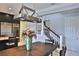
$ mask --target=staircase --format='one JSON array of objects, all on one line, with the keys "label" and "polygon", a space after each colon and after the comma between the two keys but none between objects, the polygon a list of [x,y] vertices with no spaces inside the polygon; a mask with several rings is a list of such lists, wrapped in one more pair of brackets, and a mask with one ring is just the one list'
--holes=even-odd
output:
[{"label": "staircase", "polygon": [[[44,21],[44,26],[45,26],[44,30],[44,34],[50,39],[46,39],[46,43],[47,43],[51,42],[52,44],[57,45],[57,49],[59,50],[59,55],[61,56],[65,56],[65,55],[67,48],[63,43],[63,38],[64,37],[60,36],[52,30],[50,29],[51,28],[46,25],[46,21]],[[57,38],[58,39],[53,38],[50,34],[50,32],[54,34]],[[61,40],[61,41],[60,42],[60,40]]]},{"label": "staircase", "polygon": [[44,21],[44,26],[45,26],[44,30],[44,34],[50,39],[46,39],[46,43],[48,40],[48,42],[52,42],[52,44],[57,44],[58,48],[59,46],[59,40],[57,40],[50,35],[50,31],[51,32],[59,39],[60,39],[60,36],[53,31],[46,25],[46,21]]}]

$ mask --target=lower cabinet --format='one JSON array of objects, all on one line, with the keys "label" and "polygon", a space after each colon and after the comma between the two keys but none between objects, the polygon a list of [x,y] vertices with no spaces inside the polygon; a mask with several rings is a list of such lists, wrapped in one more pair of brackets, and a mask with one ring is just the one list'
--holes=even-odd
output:
[{"label": "lower cabinet", "polygon": [[14,47],[18,47],[18,39],[12,39],[8,40],[1,40],[0,43],[0,51],[7,49]]}]

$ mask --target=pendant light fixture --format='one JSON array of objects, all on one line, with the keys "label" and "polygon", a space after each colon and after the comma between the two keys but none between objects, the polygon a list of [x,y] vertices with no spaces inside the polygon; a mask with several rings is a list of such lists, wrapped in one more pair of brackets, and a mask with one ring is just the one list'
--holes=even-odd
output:
[{"label": "pendant light fixture", "polygon": [[[41,19],[39,19],[39,17],[36,17],[34,15],[35,14],[35,10],[32,9],[23,5],[22,6],[19,12],[19,14],[16,17],[14,17],[15,20],[24,20],[24,21],[30,21],[30,22],[41,22]],[[32,13],[31,15],[28,15],[28,13],[26,12],[31,11]],[[25,13],[22,12],[24,11]],[[25,11],[24,10],[25,10]]]}]

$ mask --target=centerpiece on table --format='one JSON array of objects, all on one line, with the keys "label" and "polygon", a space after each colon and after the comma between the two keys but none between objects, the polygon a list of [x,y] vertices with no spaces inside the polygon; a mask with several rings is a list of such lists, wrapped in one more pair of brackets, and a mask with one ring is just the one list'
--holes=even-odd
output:
[{"label": "centerpiece on table", "polygon": [[36,39],[36,33],[30,29],[25,29],[27,30],[23,31],[23,34],[21,35],[23,35],[26,42],[26,45],[25,46],[27,51],[30,51],[32,48],[32,38],[35,37]]}]

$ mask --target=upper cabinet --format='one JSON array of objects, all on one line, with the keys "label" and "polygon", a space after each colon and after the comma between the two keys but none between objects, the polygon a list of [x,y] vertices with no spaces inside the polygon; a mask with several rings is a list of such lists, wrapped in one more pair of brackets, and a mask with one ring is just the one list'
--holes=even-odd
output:
[{"label": "upper cabinet", "polygon": [[19,23],[19,21],[14,19],[13,20],[14,15],[6,13],[0,12],[0,22],[4,22],[15,23]]},{"label": "upper cabinet", "polygon": [[20,25],[18,20],[13,19],[14,15],[1,12],[0,13],[0,36],[9,36],[7,37],[14,36],[18,36],[19,38],[19,26],[20,28],[19,24]]}]

